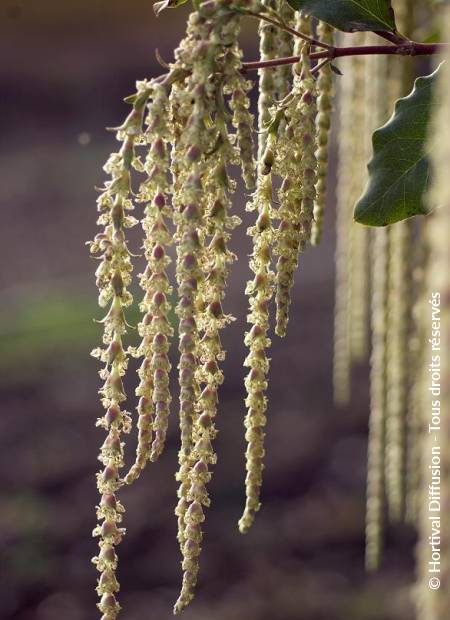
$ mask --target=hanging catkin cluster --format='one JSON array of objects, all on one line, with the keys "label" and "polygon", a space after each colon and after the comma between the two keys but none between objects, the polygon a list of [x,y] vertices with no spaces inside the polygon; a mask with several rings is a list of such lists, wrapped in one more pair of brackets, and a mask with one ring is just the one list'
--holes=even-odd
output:
[{"label": "hanging catkin cluster", "polygon": [[[123,508],[115,494],[123,484],[131,484],[139,477],[148,461],[156,461],[163,451],[168,427],[170,403],[170,342],[174,332],[171,315],[173,289],[166,271],[171,262],[169,247],[175,242],[178,332],[179,422],[181,438],[178,475],[178,539],[182,556],[183,584],[174,611],[179,612],[192,600],[197,579],[205,508],[211,504],[207,488],[216,459],[214,448],[219,387],[224,378],[220,367],[225,355],[220,338],[221,329],[233,319],[222,308],[230,263],[236,258],[228,247],[231,233],[241,220],[229,213],[235,182],[230,177],[230,166],[239,165],[246,188],[255,190],[246,208],[256,213],[256,223],[248,230],[254,242],[250,265],[254,275],[246,287],[250,306],[248,320],[252,327],[244,337],[249,350],[244,364],[250,369],[245,380],[247,414],[245,420],[247,447],[246,506],[238,527],[247,532],[260,505],[266,420],[270,303],[275,293],[276,307],[276,334],[286,335],[291,290],[299,255],[311,241],[315,210],[319,227],[325,192],[325,169],[331,105],[331,75],[326,65],[315,67],[310,62],[312,23],[307,16],[295,13],[284,0],[253,1],[207,0],[190,15],[186,35],[175,52],[175,60],[164,77],[137,82],[137,92],[126,100],[133,109],[116,134],[123,147],[109,158],[104,170],[111,176],[98,200],[102,231],[91,244],[91,253],[101,255],[97,275],[101,306],[111,305],[104,322],[104,347],[93,352],[103,363],[101,398],[107,413],[98,422],[108,432],[99,457],[105,469],[97,475],[101,500],[98,510],[99,524],[93,534],[99,536],[100,552],[94,561],[100,573],[98,589],[103,620],[113,620],[118,613],[115,547],[125,533],[121,526]],[[253,147],[254,129],[249,97],[252,84],[242,72],[242,54],[237,40],[242,12],[249,9],[277,17],[281,25],[260,21],[261,59],[269,60],[279,53],[301,57],[293,69],[289,66],[260,69],[258,166]],[[138,222],[129,214],[135,202],[140,208],[145,266],[139,277],[143,295],[140,305],[142,317],[137,328],[141,341],[136,348],[125,348],[121,341],[128,327],[123,310],[133,302],[128,289],[132,268],[124,230]],[[139,360],[137,396],[137,445],[135,461],[123,478],[119,472],[124,465],[122,433],[131,431],[131,416],[121,409],[125,396],[122,380],[130,353]],[[317,31],[329,43],[332,29],[321,23]],[[323,162],[319,178],[317,156]],[[296,27],[303,34],[292,37]]]},{"label": "hanging catkin cluster", "polygon": [[[103,344],[92,353],[102,362],[100,396],[105,412],[97,423],[107,432],[100,453],[98,524],[93,533],[99,540],[99,554],[93,559],[99,574],[97,589],[102,620],[114,620],[119,612],[116,547],[124,534],[122,523],[124,509],[117,495],[121,486],[137,480],[147,463],[162,455],[168,430],[170,405],[171,341],[177,330],[180,440],[176,514],[183,575],[182,588],[174,609],[177,614],[192,600],[198,576],[205,510],[210,504],[208,488],[216,458],[214,445],[224,353],[220,332],[232,319],[223,306],[230,265],[236,258],[230,248],[231,233],[241,220],[230,212],[236,183],[231,177],[232,167],[239,166],[246,189],[251,192],[246,209],[254,214],[254,223],[248,230],[253,246],[249,264],[252,275],[245,288],[249,299],[245,389],[246,501],[238,529],[248,531],[259,508],[264,465],[271,322],[277,336],[286,336],[295,274],[301,253],[321,240],[327,183],[328,155],[333,94],[331,52],[322,63],[313,52],[333,45],[333,28],[302,13],[295,13],[284,0],[207,0],[198,4],[166,75],[137,83],[137,92],[126,100],[133,109],[116,133],[121,148],[110,156],[103,170],[109,175],[98,201],[100,232],[91,243],[91,251],[100,261],[96,272],[100,306],[105,308]],[[414,68],[410,60],[353,56],[340,79],[340,125],[337,206],[336,289],[334,385],[338,404],[350,400],[352,364],[366,357],[371,325],[371,379],[367,485],[366,564],[374,570],[381,561],[385,511],[389,522],[408,522],[421,528],[420,561],[424,563],[426,525],[422,512],[426,454],[430,447],[425,433],[427,298],[434,289],[446,290],[441,274],[449,257],[444,233],[449,211],[438,211],[425,226],[412,220],[370,233],[352,221],[353,206],[365,186],[365,164],[371,155],[370,133],[385,121],[395,99],[409,92]],[[143,233],[140,318],[137,328],[140,341],[136,348],[125,345],[132,267],[125,232],[139,221],[130,214],[136,206]],[[260,21],[260,58],[257,132],[250,105],[251,88],[238,41],[241,18],[246,11],[267,18]],[[134,462],[124,475],[124,435],[131,430],[131,415],[125,411],[123,379],[130,355],[138,359],[137,449]],[[432,203],[450,203],[447,180],[448,141],[436,135],[434,145]],[[414,28],[413,0],[397,0],[396,9],[399,32],[410,34]],[[428,599],[421,585],[418,590],[423,620],[442,620],[444,604]],[[448,67],[442,90],[441,128],[448,126]],[[351,44],[374,44],[374,34],[351,34]],[[294,55],[286,64],[274,67],[263,62]],[[168,269],[174,259],[175,283],[169,281]],[[443,305],[442,320],[448,330],[448,307]],[[448,404],[448,385],[443,390],[442,408]],[[253,142],[258,135],[257,157]]]}]

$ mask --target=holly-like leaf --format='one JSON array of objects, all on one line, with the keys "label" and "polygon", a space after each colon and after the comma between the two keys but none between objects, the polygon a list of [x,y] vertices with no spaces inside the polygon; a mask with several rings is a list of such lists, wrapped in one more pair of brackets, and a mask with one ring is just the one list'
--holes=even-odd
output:
[{"label": "holly-like leaf", "polygon": [[161,1],[155,2],[153,6],[154,11],[157,16],[164,10],[168,9],[169,8],[176,8],[186,3],[189,0],[163,0]]},{"label": "holly-like leaf", "polygon": [[344,32],[369,31],[396,32],[394,12],[390,0],[288,0],[291,7],[296,10],[302,10]]},{"label": "holly-like leaf", "polygon": [[436,105],[433,95],[433,89],[440,66],[435,72],[428,76],[417,78],[413,91],[406,97],[397,101],[394,114],[387,123],[373,133],[373,157],[368,166],[369,180],[364,193],[356,205],[354,215],[355,222],[371,226],[385,226],[428,211],[424,198],[430,183],[430,167],[427,150],[427,139],[430,123],[433,117],[433,109]]}]

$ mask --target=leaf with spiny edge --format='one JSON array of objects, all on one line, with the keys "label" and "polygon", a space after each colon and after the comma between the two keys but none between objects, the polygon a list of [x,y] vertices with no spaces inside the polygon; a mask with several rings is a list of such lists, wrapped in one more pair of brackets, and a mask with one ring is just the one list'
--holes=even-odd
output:
[{"label": "leaf with spiny edge", "polygon": [[396,33],[395,17],[390,0],[287,0],[294,10],[300,10],[327,23],[344,32],[367,31],[374,31]]},{"label": "leaf with spiny edge", "polygon": [[153,8],[156,15],[157,17],[164,10],[170,8],[176,8],[186,3],[189,0],[161,0],[163,1],[156,2],[154,3]]},{"label": "leaf with spiny edge", "polygon": [[365,191],[355,206],[354,218],[356,222],[371,226],[385,226],[418,215],[428,213],[425,198],[430,182],[430,167],[427,149],[427,141],[434,108],[437,104],[433,96],[433,89],[440,67],[430,75],[418,78],[415,83],[413,90],[408,96],[397,101],[394,113],[390,120],[373,134],[373,157],[368,166],[369,178]]}]

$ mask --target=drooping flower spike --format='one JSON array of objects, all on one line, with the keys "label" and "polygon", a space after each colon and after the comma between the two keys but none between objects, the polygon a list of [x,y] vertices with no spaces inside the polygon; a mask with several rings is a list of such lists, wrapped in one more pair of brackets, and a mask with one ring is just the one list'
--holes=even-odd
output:
[{"label": "drooping flower spike", "polygon": [[[222,329],[233,319],[226,311],[225,292],[233,260],[231,231],[241,222],[231,211],[234,190],[233,167],[239,167],[246,189],[252,191],[246,209],[254,213],[254,224],[247,229],[253,244],[250,260],[251,277],[246,288],[249,302],[245,388],[246,498],[238,529],[247,533],[259,509],[264,465],[272,299],[275,307],[274,330],[280,337],[286,335],[294,278],[302,252],[319,241],[325,200],[332,90],[330,54],[323,65],[312,52],[322,48],[313,37],[316,33],[325,47],[332,43],[332,28],[301,13],[295,14],[284,0],[207,0],[197,3],[167,76],[137,83],[137,93],[128,99],[133,111],[116,133],[122,147],[110,157],[104,169],[110,176],[98,201],[102,231],[92,242],[91,251],[100,257],[97,279],[100,306],[110,305],[104,323],[103,346],[93,351],[103,364],[101,398],[106,412],[97,423],[108,432],[99,457],[103,467],[97,478],[101,499],[97,508],[99,552],[94,561],[100,574],[97,589],[102,620],[115,620],[119,611],[116,548],[126,530],[121,527],[124,509],[117,494],[123,484],[130,484],[140,476],[148,462],[158,460],[165,446],[172,397],[169,388],[171,338],[178,327],[178,361],[180,442],[176,515],[183,576],[181,590],[173,612],[179,613],[192,601],[198,577],[205,513],[211,502],[208,487],[217,458],[214,443],[219,427],[219,391],[224,378],[221,365],[226,355],[221,342]],[[405,273],[398,264],[400,254],[391,252],[393,233],[380,232],[372,248],[379,278],[373,278],[372,320],[373,328],[372,374],[367,513],[367,566],[374,568],[380,559],[385,477],[392,506],[403,502],[405,438],[394,424],[404,421],[406,375],[400,372],[408,335],[395,320],[389,350],[386,324],[389,288]],[[342,114],[341,172],[351,170],[351,175],[341,174],[338,213],[338,283],[336,325],[336,400],[343,402],[350,396],[350,364],[365,351],[364,314],[367,310],[368,237],[351,231],[351,209],[367,147],[353,136],[351,143],[361,155],[356,162],[348,137],[362,127],[374,110],[358,110],[358,92],[370,92],[361,58],[342,79],[342,100],[348,108]],[[263,17],[259,30],[261,61],[295,54],[282,66],[263,66],[259,72],[258,125],[255,131],[250,98],[251,85],[238,40],[241,18],[246,12]],[[123,343],[128,328],[124,312],[132,301],[130,290],[132,266],[124,231],[138,222],[129,213],[137,204],[143,235],[141,319],[138,324],[139,345],[131,349]],[[122,380],[131,354],[139,359],[136,460],[124,476],[124,437],[131,429],[131,417],[124,409],[125,393]],[[394,385],[389,389],[386,372],[391,363]],[[397,407],[389,421],[388,395],[393,396],[390,408]],[[175,286],[168,279],[174,259]],[[258,135],[258,153],[254,153],[253,138]]]},{"label": "drooping flower spike", "polygon": [[100,215],[98,222],[103,228],[90,245],[92,254],[100,254],[100,264],[96,272],[97,282],[100,291],[99,303],[102,308],[110,303],[109,311],[103,320],[104,328],[103,347],[92,351],[105,365],[99,376],[105,381],[100,391],[102,404],[107,412],[97,423],[107,431],[107,437],[102,446],[99,458],[104,468],[97,476],[97,484],[101,499],[96,511],[99,523],[92,534],[99,537],[99,554],[93,560],[100,574],[97,589],[100,600],[98,607],[106,620],[116,618],[120,608],[115,596],[119,586],[116,578],[117,558],[115,547],[121,541],[124,531],[120,526],[124,509],[116,494],[122,483],[119,473],[124,464],[122,433],[129,433],[131,424],[129,414],[121,408],[126,397],[122,381],[128,362],[127,354],[121,341],[127,327],[123,310],[132,303],[132,297],[128,290],[131,280],[131,261],[125,237],[125,228],[135,225],[136,220],[128,214],[133,207],[130,197],[130,174],[135,152],[135,143],[140,140],[142,121],[149,92],[147,83],[141,82],[134,100],[132,112],[117,132],[117,137],[122,143],[121,150],[111,155],[104,168],[110,176],[98,200]]}]

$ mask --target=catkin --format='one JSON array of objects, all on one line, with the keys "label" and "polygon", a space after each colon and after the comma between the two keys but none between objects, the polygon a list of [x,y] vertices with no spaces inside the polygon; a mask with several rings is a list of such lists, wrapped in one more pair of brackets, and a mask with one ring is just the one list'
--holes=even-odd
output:
[{"label": "catkin", "polygon": [[374,570],[378,568],[380,563],[382,547],[384,504],[384,442],[386,407],[386,338],[387,298],[388,234],[386,229],[380,228],[375,231],[372,242],[373,285],[371,316],[372,342],[370,384],[370,412],[368,450],[367,479],[366,536],[366,566],[368,570]]},{"label": "catkin", "polygon": [[340,80],[339,103],[339,113],[338,166],[336,198],[336,239],[335,262],[336,275],[335,294],[333,375],[334,399],[337,405],[346,404],[350,398],[350,346],[349,329],[350,325],[349,290],[349,273],[348,269],[349,259],[350,233],[352,222],[351,181],[350,172],[352,168],[353,156],[353,138],[355,130],[353,120],[354,98],[357,94],[354,89],[354,79],[351,70],[347,69]]},{"label": "catkin", "polygon": [[[256,224],[248,229],[248,234],[253,238],[253,251],[250,261],[250,267],[256,277],[247,283],[246,293],[249,297],[250,312],[247,318],[252,327],[245,335],[245,343],[250,350],[244,364],[250,369],[245,381],[247,414],[245,420],[247,448],[246,455],[246,501],[244,511],[239,522],[239,529],[242,534],[248,531],[260,506],[260,492],[262,481],[264,450],[264,429],[266,421],[267,398],[265,394],[267,387],[267,375],[269,368],[269,361],[266,351],[271,344],[267,334],[269,327],[269,303],[272,296],[272,287],[273,275],[270,267],[273,232],[271,217],[272,185],[271,173],[264,175],[259,172],[256,191],[247,209],[255,210],[257,214]],[[261,161],[265,152],[267,139],[266,126],[270,118],[270,109],[274,102],[275,87],[272,69],[260,69],[259,74],[260,91],[258,103],[259,118],[258,161]],[[260,42],[260,54],[262,59],[274,58],[274,27],[262,21],[259,26]]]},{"label": "catkin", "polygon": [[107,413],[96,423],[107,431],[107,437],[101,448],[99,459],[104,468],[97,476],[97,484],[101,500],[96,512],[99,523],[92,533],[99,538],[99,554],[92,560],[100,574],[96,590],[100,598],[98,606],[104,620],[112,620],[117,617],[120,607],[115,595],[120,588],[116,578],[117,558],[115,548],[120,542],[125,531],[120,525],[124,509],[116,494],[122,483],[119,473],[124,464],[122,434],[130,431],[131,422],[129,414],[120,407],[126,396],[122,380],[129,359],[121,341],[127,327],[123,309],[131,304],[133,298],[127,289],[130,284],[132,267],[125,237],[125,228],[135,225],[136,220],[127,213],[133,208],[130,198],[130,172],[135,152],[135,143],[140,139],[142,122],[149,91],[147,82],[140,82],[135,98],[132,111],[122,126],[118,128],[117,137],[122,143],[120,151],[111,155],[103,170],[111,176],[98,200],[98,208],[101,214],[97,223],[104,227],[104,232],[98,234],[90,245],[92,254],[100,254],[100,265],[96,272],[97,284],[100,290],[99,303],[102,308],[110,302],[110,308],[103,321],[104,327],[103,348],[94,350],[92,354],[106,364],[99,376],[105,381],[100,391],[102,404]]},{"label": "catkin", "polygon": [[[333,91],[333,73],[330,65],[326,64],[320,71],[317,82],[318,96],[317,103],[318,111],[316,119],[317,136],[316,140],[317,144],[316,154],[318,165],[316,188],[316,197],[314,207],[314,220],[312,225],[311,238],[312,245],[318,245],[322,237],[323,227],[323,216],[326,204],[327,190],[328,164],[328,154],[329,138],[331,123]],[[329,45],[333,45],[334,35],[333,37],[334,29],[325,22],[319,21],[317,29],[319,39],[323,42]]]},{"label": "catkin", "polygon": [[[348,288],[349,302],[349,322],[350,353],[352,361],[358,362],[364,360],[368,353],[370,316],[369,309],[369,228],[353,222],[350,229],[349,250],[349,284]],[[352,59],[353,79],[353,124],[352,157],[351,167],[349,171],[351,178],[350,202],[352,210],[363,190],[367,177],[367,163],[370,157],[369,141],[374,129],[374,108],[377,104],[377,100],[370,97],[370,88],[373,76],[369,71],[370,57],[357,57]],[[360,44],[366,44],[371,34],[361,33],[358,37]]]},{"label": "catkin", "polygon": [[[282,337],[286,335],[294,276],[298,263],[299,253],[303,252],[310,238],[311,228],[313,220],[313,206],[316,194],[317,163],[315,151],[316,86],[312,76],[309,55],[309,45],[302,41],[296,42],[295,51],[300,56],[300,60],[294,67],[294,84],[285,111],[286,124],[285,135],[277,147],[277,159],[275,170],[283,179],[278,195],[280,205],[276,213],[280,222],[275,238],[275,252],[278,256],[276,272],[276,334]],[[296,27],[306,34],[311,34],[311,19],[298,13]]]},{"label": "catkin", "polygon": [[[378,568],[381,561],[383,541],[385,498],[385,433],[387,394],[386,360],[389,253],[389,235],[386,228],[377,228],[371,231],[371,266],[372,270],[371,287],[371,345],[370,368],[370,407],[367,474],[366,535],[366,568],[370,571]],[[382,100],[386,87],[388,64],[385,57],[375,56],[367,61],[368,74],[366,84],[366,96],[368,101],[374,101],[378,103]],[[367,158],[370,158],[372,131],[383,123],[388,112],[387,106],[371,105],[372,118],[367,114],[366,124],[367,128]]]},{"label": "catkin", "polygon": [[[171,236],[165,221],[171,215],[167,203],[170,192],[170,185],[168,179],[169,158],[167,141],[169,137],[169,132],[165,117],[165,109],[167,105],[167,88],[163,85],[154,83],[148,112],[147,123],[148,127],[144,138],[149,147],[145,161],[142,165],[142,170],[146,175],[146,180],[141,184],[136,201],[146,203],[142,225],[145,235],[144,248],[147,264],[145,272],[140,275],[140,282],[145,294],[140,306],[143,317],[138,328],[142,341],[134,355],[144,358],[138,371],[140,382],[135,394],[139,395],[138,414],[138,444],[135,462],[124,480],[129,484],[137,478],[148,460],[156,460],[161,453],[164,445],[171,397],[168,386],[171,365],[168,356],[169,342],[173,332],[168,317],[170,306],[168,300],[171,290],[165,268],[170,262],[165,248],[171,243]],[[153,431],[155,435],[152,443]]]},{"label": "catkin", "polygon": [[[405,516],[406,498],[407,426],[409,359],[408,353],[412,319],[411,310],[413,304],[412,289],[412,265],[414,248],[412,240],[414,221],[407,220],[388,227],[390,239],[388,314],[387,357],[387,382],[386,459],[386,487],[389,517],[393,521],[402,520]],[[408,94],[412,83],[413,69],[410,59],[394,59],[388,93],[392,104],[397,98]],[[396,18],[401,33],[411,34],[413,26],[414,4],[413,0],[400,0],[396,8]]]},{"label": "catkin", "polygon": [[[236,45],[240,17],[227,14],[224,4],[219,3],[200,10],[190,18],[194,44],[187,40],[178,57],[191,68],[191,76],[186,80],[185,89],[172,97],[172,109],[181,127],[186,122],[187,129],[181,134],[174,152],[175,198],[178,249],[177,272],[180,300],[177,309],[180,319],[180,421],[182,436],[178,477],[180,484],[176,513],[179,521],[179,540],[182,553],[183,582],[180,594],[174,606],[174,613],[179,613],[192,600],[197,580],[202,537],[201,523],[205,520],[204,510],[210,503],[206,485],[212,476],[208,468],[217,461],[212,442],[216,434],[214,419],[217,412],[218,392],[223,376],[218,364],[224,358],[219,331],[232,319],[223,313],[222,304],[228,272],[227,264],[233,260],[233,255],[227,248],[229,231],[241,221],[228,215],[229,193],[235,189],[228,176],[227,166],[237,161],[236,153],[227,129],[225,110],[216,102],[224,96],[224,82],[210,78],[215,75],[224,77],[227,92],[232,92],[237,83],[240,87],[241,54]],[[184,108],[185,120],[179,117]]]}]

